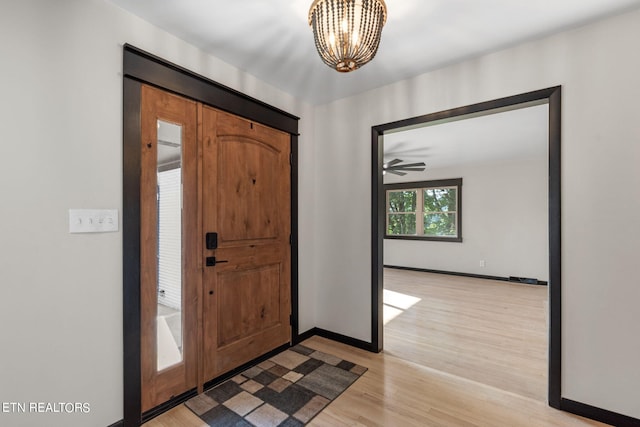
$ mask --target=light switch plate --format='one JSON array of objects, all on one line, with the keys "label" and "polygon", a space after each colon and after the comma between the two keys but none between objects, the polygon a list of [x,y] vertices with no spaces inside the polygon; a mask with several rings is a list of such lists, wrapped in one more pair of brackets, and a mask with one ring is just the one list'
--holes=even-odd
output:
[{"label": "light switch plate", "polygon": [[118,215],[118,209],[69,209],[69,233],[90,233],[111,232],[115,232],[119,230]]}]

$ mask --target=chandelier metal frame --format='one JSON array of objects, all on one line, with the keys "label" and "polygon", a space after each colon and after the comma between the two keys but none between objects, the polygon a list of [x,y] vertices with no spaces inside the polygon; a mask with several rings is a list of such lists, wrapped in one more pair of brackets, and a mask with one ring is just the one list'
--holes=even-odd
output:
[{"label": "chandelier metal frame", "polygon": [[387,14],[387,8],[384,0],[315,0],[310,7],[308,19],[309,24],[313,31],[316,48],[324,63],[340,72],[349,72],[357,69],[372,60],[377,52],[380,43],[382,28],[386,22]]}]

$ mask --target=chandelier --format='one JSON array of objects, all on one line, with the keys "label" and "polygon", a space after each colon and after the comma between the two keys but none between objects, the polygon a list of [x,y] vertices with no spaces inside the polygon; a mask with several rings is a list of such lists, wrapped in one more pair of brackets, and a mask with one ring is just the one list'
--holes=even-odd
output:
[{"label": "chandelier", "polygon": [[315,0],[310,8],[308,20],[313,32],[316,48],[324,63],[340,72],[350,72],[369,62],[375,55],[379,45],[382,28],[386,21],[387,9],[384,0]]}]

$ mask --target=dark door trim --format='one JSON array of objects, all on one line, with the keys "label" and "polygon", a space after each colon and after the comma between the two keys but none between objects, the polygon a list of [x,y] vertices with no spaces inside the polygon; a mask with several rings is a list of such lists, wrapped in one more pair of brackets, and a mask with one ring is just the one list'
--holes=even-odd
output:
[{"label": "dark door trim", "polygon": [[548,103],[549,107],[549,254],[549,304],[550,308],[548,398],[550,406],[560,409],[561,405],[561,215],[561,149],[561,86],[549,88],[416,117],[372,127],[371,137],[372,141],[372,241],[371,328],[372,332],[371,345],[373,351],[383,351],[383,251],[385,207],[385,199],[382,176],[383,164],[383,136],[388,133],[439,121],[445,121],[473,114],[485,114],[490,110],[510,109],[521,104],[537,104]]},{"label": "dark door trim", "polygon": [[[297,172],[298,117],[243,94],[125,43],[123,55],[123,265],[123,294],[124,374],[123,407],[125,427],[140,426],[144,420],[141,409],[140,316],[140,147],[140,111],[141,105],[140,92],[141,84],[145,83],[288,133],[291,135],[291,249],[292,341],[296,341],[298,334],[298,223],[297,211],[298,199]],[[149,411],[151,416],[170,408],[171,404]],[[189,391],[184,396],[189,397],[195,391]],[[174,404],[182,400],[178,395]]]},{"label": "dark door trim", "polygon": [[241,117],[252,120],[294,135],[298,135],[298,117],[188,70],[128,44],[124,44],[123,71],[124,76],[156,86],[160,88],[228,112]]}]

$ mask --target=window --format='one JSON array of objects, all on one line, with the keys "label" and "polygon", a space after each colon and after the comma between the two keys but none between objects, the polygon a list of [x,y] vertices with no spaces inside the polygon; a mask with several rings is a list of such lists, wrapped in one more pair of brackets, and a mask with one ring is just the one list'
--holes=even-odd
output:
[{"label": "window", "polygon": [[386,222],[386,238],[449,241],[461,242],[461,194],[462,178],[457,179],[391,184],[385,185],[387,205]]}]

